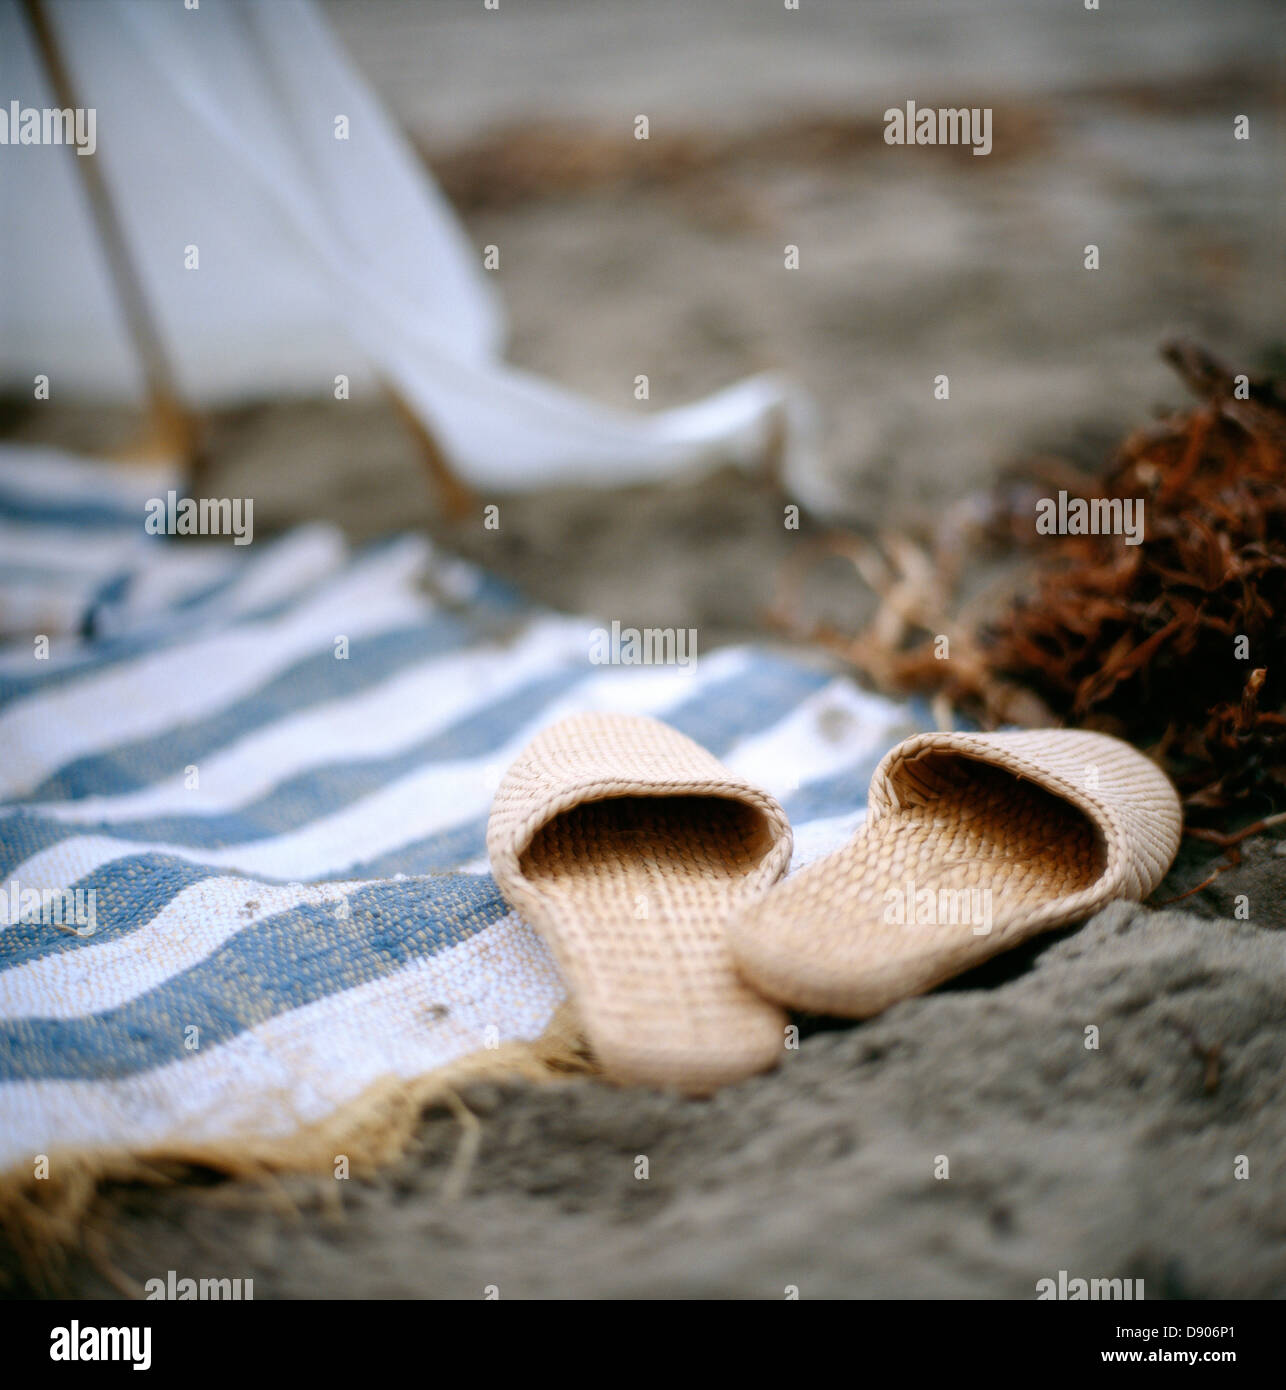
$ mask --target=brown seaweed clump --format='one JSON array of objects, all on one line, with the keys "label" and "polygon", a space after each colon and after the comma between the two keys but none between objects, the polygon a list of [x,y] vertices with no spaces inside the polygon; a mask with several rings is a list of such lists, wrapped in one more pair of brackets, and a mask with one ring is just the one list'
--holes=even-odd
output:
[{"label": "brown seaweed clump", "polygon": [[1203,403],[1129,436],[1100,483],[1082,490],[1086,499],[1142,500],[1145,538],[1136,546],[1113,534],[1040,537],[1040,559],[1028,593],[981,633],[982,653],[995,673],[1028,687],[1069,724],[1102,728],[1154,750],[1178,782],[1190,811],[1239,805],[1258,814],[1286,806],[1286,399],[1273,382],[1239,380],[1197,348],[1172,345],[1165,353]]},{"label": "brown seaweed clump", "polygon": [[[945,517],[928,551],[899,536],[881,536],[879,545],[859,535],[830,533],[819,548],[850,560],[881,601],[873,620],[856,636],[824,627],[801,631],[794,601],[798,575],[773,617],[778,626],[836,652],[885,689],[931,695],[943,720],[964,714],[986,725],[1062,723],[1115,733],[1151,753],[1181,787],[1189,821],[1221,825],[1286,809],[1286,397],[1274,382],[1236,377],[1197,347],[1174,344],[1164,353],[1202,403],[1128,436],[1100,478],[1061,467],[1040,469]],[[1142,534],[1037,534],[1037,493],[1056,487],[1105,516],[1141,513]],[[1002,539],[1019,573],[1003,600],[959,606],[956,580],[965,546]]]}]

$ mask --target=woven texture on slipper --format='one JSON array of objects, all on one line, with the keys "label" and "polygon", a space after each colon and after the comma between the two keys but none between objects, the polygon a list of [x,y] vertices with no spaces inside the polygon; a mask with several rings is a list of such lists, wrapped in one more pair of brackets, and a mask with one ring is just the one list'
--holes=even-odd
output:
[{"label": "woven texture on slipper", "polygon": [[868,822],[849,845],[785,882],[729,923],[729,937],[742,975],[768,996],[801,1009],[858,1017],[874,1014],[903,998],[922,992],[1045,929],[1078,920],[1114,898],[1142,898],[1160,881],[1176,850],[1181,826],[1177,797],[1167,779],[1134,749],[1106,736],[1070,731],[1007,735],[926,734],[907,741],[884,758],[872,782]]},{"label": "woven texture on slipper", "polygon": [[1017,777],[1027,779],[1082,808],[1102,835],[1107,855],[1103,878],[1092,887],[1099,901],[1087,901],[1085,912],[1117,897],[1143,900],[1159,884],[1176,855],[1183,826],[1179,796],[1167,776],[1145,756],[1124,741],[1091,731],[1060,729],[979,734],[927,733],[906,740],[883,758],[871,781],[868,816],[873,821],[915,794],[917,764],[932,764],[939,755],[971,758],[1005,769]]},{"label": "woven texture on slipper", "polygon": [[707,1091],[775,1064],[783,1045],[784,1016],[737,978],[722,924],[786,870],[792,841],[784,813],[774,799],[731,774],[700,746],[654,719],[593,713],[565,720],[542,733],[515,762],[498,789],[487,834],[493,874],[505,898],[549,941],[598,1060],[613,1079]]}]

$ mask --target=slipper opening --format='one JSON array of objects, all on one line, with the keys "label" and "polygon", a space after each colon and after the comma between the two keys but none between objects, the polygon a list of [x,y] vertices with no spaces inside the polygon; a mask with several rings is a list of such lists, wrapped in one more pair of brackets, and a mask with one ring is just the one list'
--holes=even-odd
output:
[{"label": "slipper opening", "polygon": [[743,877],[760,865],[777,841],[765,812],[743,801],[721,796],[669,794],[662,796],[620,796],[581,803],[551,819],[536,832],[518,860],[522,876],[531,881],[560,877],[578,877],[606,864],[680,862],[693,873],[713,877]]},{"label": "slipper opening", "polygon": [[998,863],[1024,862],[1033,875],[1039,870],[1062,895],[1088,890],[1098,883],[1108,869],[1109,849],[1101,828],[1087,811],[1066,797],[1007,768],[952,750],[932,750],[890,769],[889,779],[904,814],[921,809],[940,821],[948,815],[965,829],[973,856]]}]

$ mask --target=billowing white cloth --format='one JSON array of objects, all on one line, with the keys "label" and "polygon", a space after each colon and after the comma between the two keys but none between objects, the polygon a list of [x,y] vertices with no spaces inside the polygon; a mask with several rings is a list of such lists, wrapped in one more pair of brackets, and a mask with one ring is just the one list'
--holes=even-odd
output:
[{"label": "billowing white cloth", "polygon": [[[46,8],[81,104],[96,111],[97,154],[185,399],[201,405],[269,395],[330,393],[339,374],[358,389],[378,379],[394,385],[435,434],[457,472],[480,489],[523,490],[560,482],[620,484],[654,479],[705,461],[753,462],[784,427],[788,478],[808,469],[809,407],[776,377],[758,376],[684,408],[656,413],[618,411],[592,403],[501,361],[504,321],[482,260],[408,145],[337,47],[309,0],[203,1],[195,11],[168,0],[47,0]],[[64,148],[12,144],[0,150],[5,188],[0,198],[4,333],[0,333],[0,381],[27,390],[37,372],[50,375],[55,393],[139,397],[143,383],[71,151]],[[17,0],[0,0],[0,93],[26,108],[59,105]],[[347,139],[336,139],[336,118],[347,117]],[[195,246],[200,268],[187,268]]]}]

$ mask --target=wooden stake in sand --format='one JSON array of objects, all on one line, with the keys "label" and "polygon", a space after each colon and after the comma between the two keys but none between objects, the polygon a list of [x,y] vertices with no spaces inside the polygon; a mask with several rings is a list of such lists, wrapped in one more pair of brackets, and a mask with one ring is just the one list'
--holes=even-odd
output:
[{"label": "wooden stake in sand", "polygon": [[[73,160],[83,180],[89,206],[119,302],[144,375],[148,396],[148,422],[142,445],[128,450],[129,456],[142,462],[172,457],[194,466],[198,461],[200,430],[196,416],[183,400],[138,268],[132,257],[115,202],[99,163],[98,150],[94,154]],[[44,67],[59,105],[76,111],[82,104],[42,0],[23,0],[23,7],[32,28]]]}]

